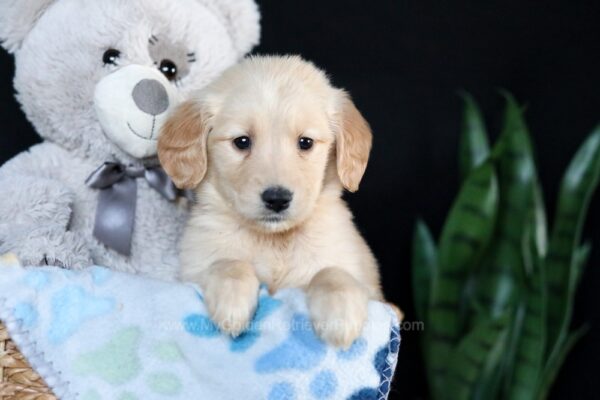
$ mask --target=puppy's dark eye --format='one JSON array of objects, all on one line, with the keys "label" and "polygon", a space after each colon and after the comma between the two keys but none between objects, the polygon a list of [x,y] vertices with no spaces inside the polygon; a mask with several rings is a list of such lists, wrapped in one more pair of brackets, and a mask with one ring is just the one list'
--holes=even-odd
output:
[{"label": "puppy's dark eye", "polygon": [[119,50],[113,49],[109,49],[104,53],[103,57],[103,61],[104,65],[117,65],[118,61],[121,56],[121,52]]},{"label": "puppy's dark eye", "polygon": [[176,79],[177,77],[178,72],[178,68],[176,64],[172,61],[168,59],[165,59],[160,62],[159,69],[161,73],[163,73],[168,80],[172,81]]},{"label": "puppy's dark eye", "polygon": [[252,146],[252,142],[250,138],[247,136],[243,136],[241,137],[235,138],[233,142],[236,147],[241,150],[248,150]]},{"label": "puppy's dark eye", "polygon": [[299,148],[304,151],[307,151],[311,149],[314,145],[314,140],[310,138],[304,137],[303,137],[299,139]]}]

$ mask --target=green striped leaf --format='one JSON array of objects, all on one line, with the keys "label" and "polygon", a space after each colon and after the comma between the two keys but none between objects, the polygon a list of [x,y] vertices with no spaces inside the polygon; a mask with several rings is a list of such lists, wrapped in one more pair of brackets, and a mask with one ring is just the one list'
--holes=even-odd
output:
[{"label": "green striped leaf", "polygon": [[581,235],[584,225],[590,200],[598,185],[600,178],[600,127],[598,127],[585,142],[575,156],[568,169],[563,179],[559,195],[558,204],[547,257],[545,261],[547,277],[548,296],[548,318],[547,322],[548,338],[547,357],[560,351],[559,347],[568,331],[572,313],[573,299],[580,276],[580,267],[577,260],[576,251],[581,241]]},{"label": "green striped leaf", "polygon": [[452,348],[457,342],[463,330],[464,316],[461,316],[464,288],[471,270],[481,253],[487,246],[493,231],[498,201],[498,190],[495,172],[490,163],[485,163],[473,171],[466,180],[451,210],[441,235],[439,250],[439,261],[438,270],[434,277],[430,298],[431,302],[428,314],[429,328],[426,335],[428,345],[427,354],[427,363],[430,377],[432,377],[434,397],[441,398],[443,391],[443,379],[445,372],[447,359]]},{"label": "green striped leaf", "polygon": [[[584,326],[574,333],[569,333],[570,324],[575,298],[575,293],[583,272],[584,266],[591,250],[591,246],[585,245],[575,250],[573,257],[573,264],[571,268],[569,279],[569,285],[567,289],[564,322],[555,343],[551,343],[547,342],[547,350],[551,349],[547,356],[547,360],[543,372],[540,385],[541,398],[545,399],[550,388],[567,356],[571,349],[582,336],[588,331],[588,327]],[[550,307],[552,303],[552,293],[549,292],[547,303],[547,307]],[[547,333],[551,320],[547,319]],[[554,310],[548,310],[549,313]]]},{"label": "green striped leaf", "polygon": [[422,321],[427,321],[427,309],[429,305],[430,296],[434,273],[437,269],[437,250],[436,245],[428,227],[424,222],[418,220],[413,237],[412,262],[412,282],[414,301],[416,311],[418,319]]},{"label": "green striped leaf", "polygon": [[571,333],[563,338],[557,347],[559,350],[550,357],[543,371],[540,387],[537,399],[541,400],[545,400],[548,396],[549,391],[570,351],[589,330],[589,326],[586,325],[576,331]]},{"label": "green striped leaf", "polygon": [[463,338],[451,355],[445,382],[446,386],[445,398],[451,400],[494,399],[497,393],[499,380],[499,371],[506,347],[509,330],[509,319],[506,315],[498,319],[485,321],[479,324]]},{"label": "green striped leaf", "polygon": [[511,368],[507,368],[509,385],[507,398],[514,400],[530,400],[536,398],[544,364],[544,358],[546,331],[545,326],[546,304],[545,279],[543,268],[536,267],[527,285],[524,302],[525,306],[523,322],[516,343],[516,354]]},{"label": "green striped leaf", "polygon": [[586,267],[591,253],[592,247],[591,243],[588,242],[578,248],[575,253],[574,257],[574,261],[577,271],[578,269],[577,276],[577,287],[580,282]]},{"label": "green striped leaf", "polygon": [[519,399],[533,399],[537,392],[539,376],[543,365],[545,333],[545,312],[546,296],[542,258],[545,253],[547,244],[547,223],[541,188],[536,178],[532,187],[533,192],[532,201],[529,208],[529,223],[526,228],[526,239],[522,251],[525,280],[521,285],[521,300],[512,329],[505,365],[506,374],[503,397]]},{"label": "green striped leaf", "polygon": [[493,240],[478,274],[476,301],[485,314],[476,318],[484,318],[488,315],[497,316],[504,314],[509,309],[516,309],[518,302],[519,285],[522,284],[524,267],[522,253],[532,200],[536,175],[529,134],[523,118],[521,109],[512,96],[505,94],[507,104],[503,132],[493,151],[493,159],[497,166],[500,196],[497,222]]},{"label": "green striped leaf", "polygon": [[464,101],[464,105],[463,124],[459,147],[459,163],[461,178],[464,180],[472,170],[483,163],[488,157],[490,152],[490,148],[487,134],[483,116],[477,104],[472,96],[466,92],[461,94]]},{"label": "green striped leaf", "polygon": [[534,181],[533,195],[532,226],[533,242],[535,245],[535,253],[541,258],[545,257],[548,247],[548,225],[546,211],[543,196],[543,192],[538,180]]}]

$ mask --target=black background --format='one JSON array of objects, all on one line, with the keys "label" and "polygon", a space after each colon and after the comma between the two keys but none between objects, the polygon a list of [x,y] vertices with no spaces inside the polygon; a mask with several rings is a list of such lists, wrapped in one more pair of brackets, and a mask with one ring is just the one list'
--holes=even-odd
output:
[{"label": "black background", "polygon": [[[506,88],[525,104],[549,211],[552,216],[560,177],[572,156],[585,137],[600,120],[600,1],[449,1],[443,2],[384,0],[305,0],[299,1],[259,0],[263,15],[263,42],[256,52],[263,54],[297,53],[317,63],[331,74],[335,84],[350,90],[358,106],[372,125],[376,139],[372,160],[360,193],[348,197],[359,225],[380,261],[385,291],[389,299],[402,307],[411,321],[414,317],[410,285],[410,241],[416,217],[425,218],[437,235],[458,188],[456,153],[461,120],[461,102],[456,94],[461,88],[470,91],[477,97],[488,120],[492,137],[497,137],[502,114],[503,101],[498,94],[498,88]],[[600,360],[600,312],[597,308],[600,289],[600,251],[595,247],[577,298],[575,324],[591,322],[592,330],[571,353],[554,388],[552,398],[594,398],[600,390],[597,371]],[[0,164],[39,140],[12,98],[13,61],[5,52],[0,54]],[[405,331],[393,398],[426,398],[426,387],[415,334]],[[593,203],[585,236],[600,246],[600,195]]]}]

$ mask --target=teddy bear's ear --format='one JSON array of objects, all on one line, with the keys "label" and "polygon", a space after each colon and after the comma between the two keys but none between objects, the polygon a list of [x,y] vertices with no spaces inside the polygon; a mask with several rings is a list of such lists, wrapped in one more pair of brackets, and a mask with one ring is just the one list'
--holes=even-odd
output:
[{"label": "teddy bear's ear", "polygon": [[253,49],[260,41],[260,14],[258,6],[254,0],[199,0],[208,5],[216,10],[224,20],[231,35],[238,53],[241,58]]},{"label": "teddy bear's ear", "polygon": [[18,50],[22,42],[37,21],[43,13],[55,0],[0,0],[0,41],[3,47],[10,52],[14,52]]}]

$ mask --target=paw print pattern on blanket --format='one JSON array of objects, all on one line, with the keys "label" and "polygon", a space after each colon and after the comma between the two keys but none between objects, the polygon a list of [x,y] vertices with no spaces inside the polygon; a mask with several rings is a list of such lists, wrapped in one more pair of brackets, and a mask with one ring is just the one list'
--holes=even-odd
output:
[{"label": "paw print pattern on blanket", "polygon": [[23,328],[28,329],[35,327],[39,316],[37,311],[34,306],[30,303],[19,303],[14,309],[14,315],[16,319],[20,320]]},{"label": "paw print pattern on blanket", "polygon": [[102,398],[98,392],[97,390],[91,389],[83,394],[81,397],[82,400],[101,400]]},{"label": "paw print pattern on blanket", "polygon": [[290,383],[286,382],[282,382],[276,384],[272,387],[267,400],[295,400],[296,398],[295,391],[293,387]]},{"label": "paw print pattern on blanket", "polygon": [[319,373],[315,376],[310,384],[310,391],[314,398],[319,400],[323,399],[330,399],[335,393],[337,389],[338,383],[337,378],[334,372],[330,370],[326,370]]},{"label": "paw print pattern on blanket", "polygon": [[99,286],[103,285],[109,281],[112,275],[112,271],[106,268],[100,267],[92,267],[91,270],[91,274],[93,282],[95,285]]},{"label": "paw print pattern on blanket", "polygon": [[389,393],[394,370],[393,365],[394,361],[389,358],[396,357],[399,350],[400,338],[399,327],[393,327],[391,332],[389,346],[381,349],[376,355],[375,366],[379,373],[381,378],[379,389],[380,398],[384,398]]},{"label": "paw print pattern on blanket", "polygon": [[378,390],[370,388],[364,388],[366,389],[362,389],[350,397],[348,400],[379,400],[379,395]]},{"label": "paw print pattern on blanket", "polygon": [[255,364],[255,370],[259,373],[270,373],[277,372],[281,370],[300,370],[305,371],[316,367],[324,358],[326,354],[326,346],[315,334],[310,320],[308,316],[303,314],[295,314],[292,319],[291,333],[288,339],[282,344],[258,359]]},{"label": "paw print pattern on blanket", "polygon": [[254,317],[249,329],[236,338],[232,339],[230,350],[233,352],[242,352],[247,350],[254,345],[260,336],[260,326],[262,322],[272,314],[281,306],[282,302],[269,296],[261,296],[259,299],[257,309]]},{"label": "paw print pattern on blanket", "polygon": [[[287,340],[278,347],[262,356],[255,362],[255,370],[259,373],[274,373],[284,370],[293,370],[308,371],[318,366],[323,360],[327,353],[326,345],[315,335],[309,316],[302,314],[296,314],[292,317],[291,326],[291,334]],[[335,394],[337,387],[337,377],[333,371],[327,370],[320,372],[313,377],[309,389],[314,399],[328,399]],[[269,400],[292,400],[296,398],[294,389],[290,383],[282,382],[274,385],[271,389]],[[350,359],[366,347],[366,343],[357,343],[346,352],[339,352],[338,357]]]},{"label": "paw print pattern on blanket", "polygon": [[[281,306],[282,302],[270,296],[264,295],[259,298],[256,313],[250,325],[249,329],[236,338],[231,338],[230,351],[235,352],[244,352],[253,346],[260,337],[260,331],[261,323],[272,314]],[[198,314],[191,314],[184,318],[183,325],[185,330],[192,335],[203,338],[212,338],[220,336],[219,327],[211,321],[209,317]]]},{"label": "paw print pattern on blanket", "polygon": [[119,385],[129,382],[141,373],[142,367],[138,354],[139,346],[141,338],[141,329],[133,327],[125,329],[119,332],[103,347],[90,353],[83,354],[75,363],[75,371],[81,375],[94,375],[113,385]]},{"label": "paw print pattern on blanket", "polygon": [[37,291],[42,290],[48,286],[50,282],[50,275],[48,272],[39,270],[30,270],[24,277],[24,284],[28,286]]},{"label": "paw print pattern on blanket", "polygon": [[122,393],[119,397],[118,400],[138,400],[138,397],[134,395],[135,394],[128,392],[124,392],[126,393]]},{"label": "paw print pattern on blanket", "polygon": [[179,362],[184,360],[183,354],[181,350],[176,342],[161,342],[153,346],[154,356],[159,360],[163,362],[170,363]]},{"label": "paw print pattern on blanket", "polygon": [[134,395],[135,394],[128,392],[124,392],[126,393],[122,393],[119,397],[118,400],[138,400],[138,397]]},{"label": "paw print pattern on blanket", "polygon": [[[97,390],[93,389],[92,389],[88,391],[87,391],[81,396],[81,400],[103,400]],[[124,392],[116,399],[119,400],[139,400],[139,398],[133,394],[129,392]]]},{"label": "paw print pattern on blanket", "polygon": [[[89,353],[82,354],[76,361],[74,367],[75,372],[81,376],[93,376],[113,386],[121,386],[133,382],[136,378],[144,373],[144,366],[141,361],[140,354],[140,347],[142,340],[142,330],[138,327],[130,327],[119,332],[102,347]],[[143,377],[146,387],[160,398],[172,397],[180,394],[183,389],[181,379],[169,371],[158,371],[147,374]],[[175,343],[168,342],[158,343],[155,355],[163,362],[174,362],[181,361],[182,353]],[[137,400],[136,396],[129,392],[124,392],[119,396],[119,400]]]},{"label": "paw print pattern on blanket", "polygon": [[213,338],[219,336],[219,330],[217,326],[211,321],[209,317],[203,315],[197,314],[190,314],[184,318],[183,322],[183,326],[186,332],[192,335],[202,338]]},{"label": "paw print pattern on blanket", "polygon": [[380,384],[378,388],[364,388],[354,394],[349,400],[378,400],[385,399],[389,393],[393,372],[393,360],[390,360],[390,357],[397,357],[397,353],[399,349],[400,339],[399,327],[393,327],[391,332],[389,344],[381,348],[376,354],[373,362],[374,366],[380,377]]},{"label": "paw print pattern on blanket", "polygon": [[356,359],[362,356],[366,352],[367,348],[367,341],[363,338],[358,338],[349,349],[345,350],[340,350],[337,355],[340,360],[344,360],[348,361]]},{"label": "paw print pattern on blanket", "polygon": [[146,379],[147,386],[155,393],[163,397],[166,396],[175,396],[180,393],[182,389],[182,385],[180,379],[176,376],[167,372],[162,373],[154,373],[149,375]]},{"label": "paw print pattern on blanket", "polygon": [[[255,364],[255,370],[259,373],[275,373],[286,370],[311,371],[320,365],[327,355],[327,346],[315,335],[309,316],[300,313],[293,315],[291,322],[291,333],[287,340],[273,350],[260,357]],[[338,378],[333,370],[323,370],[313,375],[308,389],[313,399],[323,400],[335,398],[338,387]],[[381,349],[377,354],[373,362],[375,368],[381,376],[382,382],[387,378],[389,388],[390,371],[391,371],[387,358],[390,353],[398,350],[399,342],[399,332],[393,331],[391,344]],[[368,343],[365,338],[358,338],[348,350],[337,350],[337,359],[341,362],[351,361],[360,358],[367,351]],[[280,399],[291,400],[296,399],[292,385],[283,381],[272,386],[269,399]],[[365,388],[352,395],[351,400],[379,400],[379,389]]]},{"label": "paw print pattern on blanket", "polygon": [[52,297],[52,321],[49,333],[49,342],[56,344],[60,344],[76,332],[82,324],[91,319],[101,316],[110,312],[114,309],[115,303],[114,299],[100,297],[96,297],[86,291],[83,287],[75,286],[70,286],[60,290]]}]

